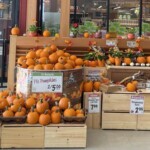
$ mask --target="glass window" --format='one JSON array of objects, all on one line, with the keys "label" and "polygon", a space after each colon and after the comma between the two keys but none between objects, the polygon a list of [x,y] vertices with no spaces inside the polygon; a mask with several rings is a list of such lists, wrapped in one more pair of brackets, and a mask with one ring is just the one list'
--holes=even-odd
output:
[{"label": "glass window", "polygon": [[122,35],[126,35],[126,33],[130,32],[134,32],[137,36],[139,33],[139,18],[140,14],[139,5],[139,0],[110,0],[110,5],[109,24],[109,31],[113,32],[117,32],[117,34]]},{"label": "glass window", "polygon": [[48,28],[46,29],[50,30],[52,36],[56,35],[55,34],[55,33],[59,33],[60,27],[60,21],[61,11],[60,13],[61,7],[61,0],[43,0],[43,6],[42,19],[43,17],[42,24],[43,28]]},{"label": "glass window", "polygon": [[[86,31],[86,32],[90,32],[90,34],[94,33],[96,30],[105,29],[106,31],[107,13],[106,4],[106,0],[76,0],[77,5],[76,6],[76,15],[74,14],[75,4],[75,0],[71,0],[70,13],[70,24],[75,23],[79,23],[77,24],[82,25],[82,29]],[[84,31],[79,30],[80,33],[82,34]],[[95,31],[93,30],[91,29],[95,29]],[[97,27],[97,28],[94,27],[98,26]]]},{"label": "glass window", "polygon": [[142,21],[143,21],[142,24],[142,34],[148,36],[150,36],[150,0],[143,0],[143,6]]}]

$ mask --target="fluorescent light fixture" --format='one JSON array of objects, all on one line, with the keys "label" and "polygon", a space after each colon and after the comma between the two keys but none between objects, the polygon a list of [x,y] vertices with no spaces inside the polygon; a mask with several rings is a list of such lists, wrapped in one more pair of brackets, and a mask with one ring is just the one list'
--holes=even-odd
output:
[{"label": "fluorescent light fixture", "polygon": [[120,9],[122,7],[119,6],[114,8],[116,11],[116,9]]},{"label": "fluorescent light fixture", "polygon": [[137,8],[132,8],[129,10],[135,10]]},{"label": "fluorescent light fixture", "polygon": [[102,6],[101,4],[98,8],[100,8],[98,9],[102,8]]}]

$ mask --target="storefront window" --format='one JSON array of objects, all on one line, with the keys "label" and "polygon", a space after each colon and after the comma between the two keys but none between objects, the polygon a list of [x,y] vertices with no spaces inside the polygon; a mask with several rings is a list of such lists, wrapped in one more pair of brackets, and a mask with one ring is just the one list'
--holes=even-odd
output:
[{"label": "storefront window", "polygon": [[[91,32],[96,32],[96,30],[106,29],[107,15],[106,4],[106,0],[76,0],[76,11],[74,11],[75,7],[75,0],[71,0],[70,13],[70,24],[74,23],[78,23],[80,25],[86,25],[82,27],[81,35],[84,31],[83,30],[90,32],[91,35],[93,33]],[[90,31],[90,29],[95,29],[95,31]]]},{"label": "storefront window", "polygon": [[52,36],[56,35],[55,34],[55,33],[59,33],[60,27],[60,17],[61,11],[60,13],[61,9],[61,3],[60,1],[62,0],[43,0],[43,5],[42,20],[42,28],[48,28],[46,29],[50,30]]},{"label": "storefront window", "polygon": [[126,33],[130,32],[134,32],[137,36],[139,33],[139,21],[140,11],[139,0],[110,0],[110,5],[109,24],[109,31],[113,32],[117,32],[120,35],[126,35]]},{"label": "storefront window", "polygon": [[142,19],[143,23],[142,21],[142,34],[148,36],[150,36],[150,0],[143,0],[143,5],[142,3],[143,8]]}]

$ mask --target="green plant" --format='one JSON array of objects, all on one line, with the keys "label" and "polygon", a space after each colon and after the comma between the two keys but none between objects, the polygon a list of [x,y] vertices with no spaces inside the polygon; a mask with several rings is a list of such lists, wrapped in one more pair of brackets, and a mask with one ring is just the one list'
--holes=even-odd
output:
[{"label": "green plant", "polygon": [[30,25],[28,29],[28,31],[35,32],[40,31],[42,29],[36,25],[37,23],[37,21],[33,19],[33,24]]},{"label": "green plant", "polygon": [[86,32],[90,33],[91,34],[92,34],[98,31],[99,28],[94,22],[90,21],[85,21],[83,25],[79,25],[79,28],[78,26],[79,29],[78,28],[79,33],[80,34],[84,34]]},{"label": "green plant", "polygon": [[128,28],[128,33],[135,34],[136,31],[135,28]]},{"label": "green plant", "polygon": [[150,32],[150,24],[148,23],[144,23],[143,21],[142,26],[142,30],[143,34],[149,32]]},{"label": "green plant", "polygon": [[125,50],[125,51],[124,55],[123,53],[124,57],[130,58],[134,58],[136,53],[135,52],[135,51],[131,49],[129,49]]},{"label": "green plant", "polygon": [[119,57],[119,58],[123,56],[123,52],[119,50],[119,48],[118,47],[114,47],[113,50],[112,56],[115,57]]}]

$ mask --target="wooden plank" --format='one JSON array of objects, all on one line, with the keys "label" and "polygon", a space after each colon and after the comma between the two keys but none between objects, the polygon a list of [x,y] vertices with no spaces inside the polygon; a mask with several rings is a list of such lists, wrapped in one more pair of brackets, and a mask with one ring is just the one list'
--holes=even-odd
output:
[{"label": "wooden plank", "polygon": [[45,142],[44,147],[47,148],[78,148],[80,147],[85,148],[86,146],[87,130],[87,128],[85,124],[83,127],[78,127],[66,126],[68,127],[62,126],[55,127],[47,126],[45,128]]},{"label": "wooden plank", "polygon": [[11,125],[9,126],[2,126],[2,130],[1,143],[1,147],[4,148],[43,148],[44,146],[44,127],[38,126],[40,127],[36,126],[32,127],[28,126],[15,126]]},{"label": "wooden plank", "polygon": [[10,48],[9,55],[8,70],[8,80],[7,87],[12,90],[14,89],[14,70],[16,63],[16,44],[17,36],[12,36],[11,34],[10,39]]},{"label": "wooden plank", "polygon": [[128,113],[107,113],[103,112],[102,115],[102,129],[136,129],[137,123],[137,115],[132,115]]},{"label": "wooden plank", "polygon": [[70,25],[70,0],[64,0],[66,1],[62,0],[61,1],[61,13],[60,28],[60,36],[63,37],[68,37],[69,36],[70,28],[69,29]]},{"label": "wooden plank", "polygon": [[150,112],[144,112],[144,114],[142,114],[138,115],[137,128],[139,130],[150,130]]},{"label": "wooden plank", "polygon": [[26,26],[26,32],[29,28],[29,26],[33,24],[33,19],[36,20],[37,18],[37,0],[27,0],[27,11]]}]

